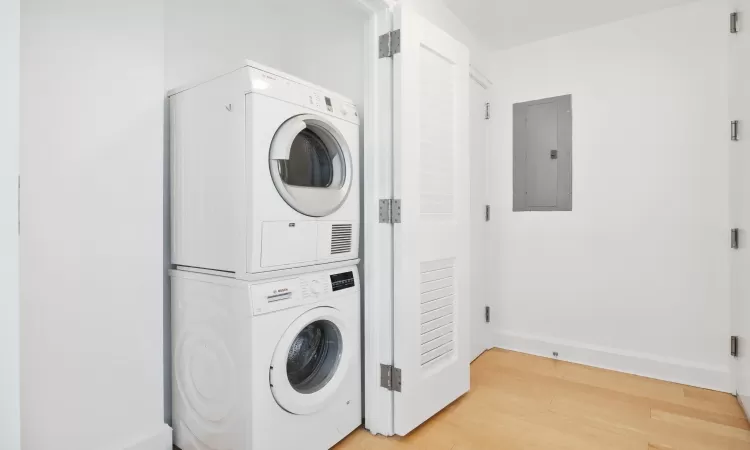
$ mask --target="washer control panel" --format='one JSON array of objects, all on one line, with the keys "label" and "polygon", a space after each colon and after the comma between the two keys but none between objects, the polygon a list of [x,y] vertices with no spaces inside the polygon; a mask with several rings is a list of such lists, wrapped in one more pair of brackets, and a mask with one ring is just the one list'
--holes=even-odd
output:
[{"label": "washer control panel", "polygon": [[333,274],[330,275],[330,279],[333,291],[339,291],[345,289],[354,288],[355,284],[354,276],[352,271]]},{"label": "washer control panel", "polygon": [[258,284],[254,284],[249,286],[252,303],[253,315],[258,315],[302,305],[322,301],[355,292],[358,285],[358,281],[354,268],[349,268],[304,275],[298,277]]},{"label": "washer control panel", "polygon": [[332,292],[332,288],[325,275],[316,275],[318,276],[301,278],[300,281],[303,298],[308,299],[322,295],[329,294]]}]

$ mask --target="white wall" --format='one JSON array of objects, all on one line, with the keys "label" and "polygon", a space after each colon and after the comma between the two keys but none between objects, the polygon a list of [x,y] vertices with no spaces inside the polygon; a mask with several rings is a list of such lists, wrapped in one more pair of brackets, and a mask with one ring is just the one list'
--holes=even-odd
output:
[{"label": "white wall", "polygon": [[166,84],[167,89],[212,77],[224,71],[236,68],[246,58],[289,73],[349,97],[361,106],[363,101],[364,27],[367,16],[363,8],[351,0],[319,0],[315,1],[289,0],[264,1],[258,0],[166,0],[166,28],[165,32]]},{"label": "white wall", "polygon": [[[494,205],[492,255],[495,343],[500,346],[549,356],[559,350],[560,358],[728,391],[729,288],[728,133],[727,54],[728,16],[724,3],[706,0],[508,50],[493,55],[496,94],[493,99],[492,200]],[[558,212],[512,213],[512,103],[572,93],[573,103],[573,213]]]},{"label": "white wall", "polygon": [[164,92],[162,2],[145,0],[123,2],[94,0],[25,0],[22,5],[21,42],[21,172],[22,176],[21,297],[21,363],[22,441],[24,450],[72,449],[80,450],[111,449],[165,450],[172,447],[170,429],[163,424],[162,309],[163,288],[162,255],[163,98]]},{"label": "white wall", "polygon": [[19,304],[17,206],[19,99],[20,4],[19,0],[0,1],[0,100],[0,165],[0,362],[0,448],[7,450],[20,450],[20,415]]}]

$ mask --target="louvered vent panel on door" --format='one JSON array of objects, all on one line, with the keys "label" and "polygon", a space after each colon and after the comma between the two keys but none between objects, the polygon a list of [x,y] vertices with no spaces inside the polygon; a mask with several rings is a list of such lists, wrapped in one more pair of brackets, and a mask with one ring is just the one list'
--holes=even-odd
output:
[{"label": "louvered vent panel on door", "polygon": [[331,247],[331,255],[349,253],[352,249],[352,224],[332,224]]},{"label": "louvered vent panel on door", "polygon": [[421,366],[426,369],[443,360],[453,356],[455,327],[454,314],[455,309],[454,258],[421,263],[420,296],[421,306]]},{"label": "louvered vent panel on door", "polygon": [[454,68],[449,68],[446,60],[428,48],[420,48],[420,72],[424,74],[420,87],[420,128],[419,132],[421,153],[419,160],[420,214],[432,214],[449,215],[454,213],[454,175],[457,162],[454,157],[455,133],[455,102]]}]

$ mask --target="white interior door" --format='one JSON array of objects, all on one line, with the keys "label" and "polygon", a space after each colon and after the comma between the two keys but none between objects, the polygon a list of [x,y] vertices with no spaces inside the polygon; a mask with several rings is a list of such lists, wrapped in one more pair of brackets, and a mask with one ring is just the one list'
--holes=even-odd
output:
[{"label": "white interior door", "polygon": [[487,349],[487,337],[488,325],[485,319],[485,307],[489,306],[487,299],[486,274],[486,252],[488,237],[486,209],[489,203],[488,198],[487,176],[488,164],[487,152],[488,140],[488,92],[483,81],[472,74],[470,84],[470,127],[471,189],[471,328],[471,359],[474,359]]},{"label": "white interior door", "polygon": [[401,200],[401,222],[394,225],[394,366],[401,370],[401,391],[394,394],[394,432],[403,436],[469,390],[470,337],[470,266],[469,111],[469,53],[466,47],[403,5],[394,9],[394,30],[400,30],[400,52],[394,55],[393,68],[394,100],[394,197]]},{"label": "white interior door", "polygon": [[740,33],[729,35],[729,88],[731,93],[729,102],[730,120],[739,120],[739,140],[729,144],[730,171],[730,212],[731,228],[739,228],[739,248],[731,252],[731,292],[732,314],[732,334],[739,337],[738,357],[733,366],[736,392],[747,414],[750,407],[750,60],[747,56],[750,51],[750,0],[731,0],[730,4],[739,12],[740,22]]}]

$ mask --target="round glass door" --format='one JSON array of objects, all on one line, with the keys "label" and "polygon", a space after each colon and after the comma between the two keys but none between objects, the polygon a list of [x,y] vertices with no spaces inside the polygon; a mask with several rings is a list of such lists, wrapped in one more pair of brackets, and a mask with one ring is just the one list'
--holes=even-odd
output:
[{"label": "round glass door", "polygon": [[286,367],[287,375],[290,385],[298,392],[305,394],[317,392],[328,383],[338,367],[341,355],[342,339],[340,331],[332,322],[325,320],[318,320],[304,327],[294,339],[288,353]]},{"label": "round glass door", "polygon": [[283,408],[292,414],[311,414],[325,407],[342,382],[347,370],[349,354],[345,340],[346,331],[339,313],[336,309],[328,307],[320,307],[307,312],[294,321],[281,338],[274,354],[269,378],[271,390],[276,401]]},{"label": "round glass door", "polygon": [[323,118],[313,115],[299,115],[287,120],[277,131],[272,142],[269,157],[269,164],[272,179],[277,190],[284,200],[295,210],[308,216],[319,217],[328,215],[340,208],[349,193],[352,178],[351,157],[345,139],[333,125]]}]

